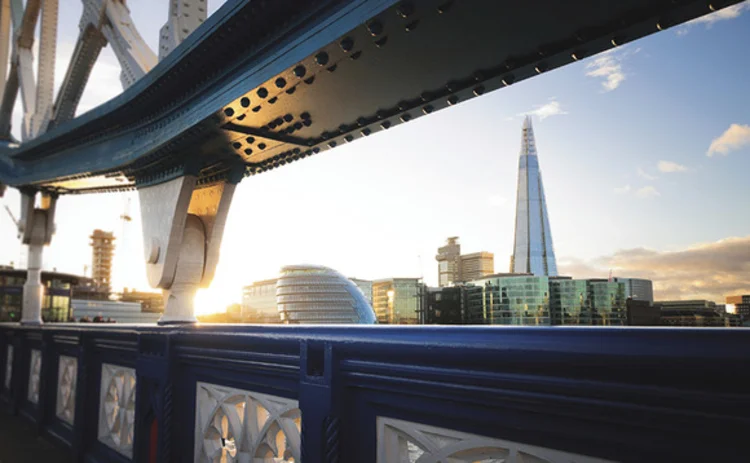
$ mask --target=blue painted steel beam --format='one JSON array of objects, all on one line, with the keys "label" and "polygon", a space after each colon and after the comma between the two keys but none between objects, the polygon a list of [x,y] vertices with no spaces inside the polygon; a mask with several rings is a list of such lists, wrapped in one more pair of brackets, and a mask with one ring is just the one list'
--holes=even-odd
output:
[{"label": "blue painted steel beam", "polygon": [[309,2],[298,0],[251,1],[234,0],[227,3],[146,76],[115,99],[22,145],[8,142],[0,157],[0,183],[51,190],[61,193],[114,190],[161,182],[189,172],[199,175],[201,186],[221,181],[242,166],[246,175],[255,175],[528,78],[738,2],[734,0],[707,3],[702,0],[629,0],[620,2],[532,0],[518,3],[493,0],[458,1],[332,0]]}]

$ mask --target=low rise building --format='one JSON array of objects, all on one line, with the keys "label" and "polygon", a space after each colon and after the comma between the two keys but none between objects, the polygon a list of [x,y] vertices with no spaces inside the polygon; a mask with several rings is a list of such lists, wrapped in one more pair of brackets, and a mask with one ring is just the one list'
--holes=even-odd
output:
[{"label": "low rise building", "polygon": [[145,312],[141,310],[141,304],[136,302],[126,302],[107,300],[83,300],[73,299],[71,302],[72,314],[75,321],[93,321],[99,317],[103,321],[108,321],[120,323],[156,323],[161,317],[161,313]]},{"label": "low rise building", "polygon": [[[82,277],[65,273],[41,271],[41,280],[44,287],[44,296],[42,300],[42,319],[46,322],[67,322],[71,316],[71,300],[72,288],[77,285]],[[20,321],[23,302],[23,287],[26,281],[27,273],[26,269],[14,269],[6,267],[0,269],[0,322],[15,321]]]},{"label": "low rise building", "polygon": [[463,286],[441,287],[443,288],[424,287],[423,310],[424,315],[421,323],[428,324],[438,324],[445,325],[464,324],[464,295],[465,291]]},{"label": "low rise building", "polygon": [[726,313],[725,307],[717,307],[716,302],[705,300],[667,300],[654,302],[654,305],[660,308],[661,326],[708,327],[728,327],[740,325],[740,317]]},{"label": "low rise building", "polygon": [[281,321],[277,307],[276,290],[277,278],[257,281],[243,288],[240,318],[242,321],[250,323],[280,323]]}]

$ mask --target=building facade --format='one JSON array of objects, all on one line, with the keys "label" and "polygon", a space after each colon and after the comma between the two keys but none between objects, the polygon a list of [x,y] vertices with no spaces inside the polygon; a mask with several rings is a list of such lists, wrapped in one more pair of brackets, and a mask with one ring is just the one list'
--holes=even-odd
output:
[{"label": "building facade", "polygon": [[494,273],[494,255],[489,252],[483,251],[462,255],[460,257],[460,282],[478,280]]},{"label": "building facade", "polygon": [[591,304],[591,325],[602,326],[622,326],[627,324],[627,299],[625,295],[625,283],[600,279],[589,279],[588,284],[589,297]]},{"label": "building facade", "polygon": [[662,326],[710,327],[726,327],[739,326],[741,323],[741,316],[726,313],[726,308],[724,305],[718,306],[715,302],[706,300],[666,300],[664,301],[656,301],[654,305],[660,307],[661,323]]},{"label": "building facade", "polygon": [[373,302],[373,283],[371,280],[367,280],[355,278],[349,278],[362,292],[364,296],[366,301],[372,306]]},{"label": "building facade", "polygon": [[634,300],[643,301],[654,302],[653,291],[653,285],[652,281],[647,279],[614,277],[612,281],[625,283],[625,296]]},{"label": "building facade", "polygon": [[107,300],[83,300],[73,299],[71,302],[72,314],[75,321],[93,321],[98,318],[104,321],[122,323],[147,323],[152,324],[158,322],[161,316],[161,313],[149,312],[143,311],[140,302],[127,302]]},{"label": "building facade", "polygon": [[414,278],[391,278],[373,281],[373,308],[379,323],[390,324],[419,324],[422,301],[422,283],[420,279]]},{"label": "building facade", "polygon": [[276,290],[277,278],[257,281],[247,286],[243,287],[241,311],[240,317],[242,321],[253,323],[280,323],[279,313],[277,309]]},{"label": "building facade", "polygon": [[590,298],[589,284],[587,280],[575,279],[560,277],[551,277],[549,280],[551,325],[591,325],[592,321],[592,302]]},{"label": "building facade", "polygon": [[737,295],[733,296],[726,296],[726,303],[734,305],[735,309],[735,313],[742,319],[743,323],[750,321],[750,295]]},{"label": "building facade", "polygon": [[445,287],[460,283],[479,279],[494,273],[494,254],[484,251],[461,255],[461,248],[458,237],[449,237],[445,245],[439,248],[436,257],[438,264],[438,283],[440,287]]},{"label": "building facade", "polygon": [[466,287],[466,319],[468,324],[531,325],[551,325],[551,318],[549,308],[549,281],[547,276],[517,275],[500,274],[503,276],[491,276],[469,283]]},{"label": "building facade", "polygon": [[292,324],[326,324],[345,323],[372,324],[376,323],[374,312],[361,291],[353,282],[335,270],[322,266],[304,265],[284,266],[276,285],[276,298],[278,311],[283,323]]},{"label": "building facade", "polygon": [[[45,294],[42,300],[42,319],[46,322],[67,322],[71,315],[71,300],[72,288],[77,285],[81,277],[62,273],[41,271],[41,279]],[[0,322],[20,321],[23,302],[23,287],[26,281],[27,271],[22,269],[1,268],[0,273]]]},{"label": "building facade", "polygon": [[113,232],[106,232],[102,230],[96,229],[90,237],[91,240],[90,245],[92,248],[92,278],[97,291],[103,293],[111,293],[111,279],[115,237]]},{"label": "building facade", "polygon": [[431,324],[452,325],[465,323],[464,310],[464,286],[451,286],[449,287],[436,288],[424,287],[424,294],[423,309],[424,316],[421,322],[425,324]]},{"label": "building facade", "polygon": [[515,226],[515,236],[513,253],[511,259],[510,272],[515,273],[529,273],[541,276],[557,276],[557,269],[552,238],[536,145],[532,126],[531,119],[528,115],[524,122],[522,130],[522,143],[519,161]]}]

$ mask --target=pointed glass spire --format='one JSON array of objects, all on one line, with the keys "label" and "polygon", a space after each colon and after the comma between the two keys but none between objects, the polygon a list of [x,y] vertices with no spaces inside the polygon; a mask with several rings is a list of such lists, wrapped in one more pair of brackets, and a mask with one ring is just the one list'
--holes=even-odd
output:
[{"label": "pointed glass spire", "polygon": [[510,271],[514,273],[531,273],[535,275],[557,276],[557,269],[542,180],[539,165],[531,118],[527,115],[523,124],[521,150],[519,160],[514,250],[512,258]]}]

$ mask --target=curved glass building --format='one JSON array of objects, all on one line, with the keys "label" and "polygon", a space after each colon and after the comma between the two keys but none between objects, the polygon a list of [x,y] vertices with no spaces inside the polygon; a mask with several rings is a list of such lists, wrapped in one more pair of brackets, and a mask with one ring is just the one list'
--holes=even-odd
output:
[{"label": "curved glass building", "polygon": [[335,270],[323,266],[305,265],[294,265],[282,267],[276,288],[277,307],[283,322],[289,324],[375,324],[376,320],[374,312],[361,290],[350,280]]}]

